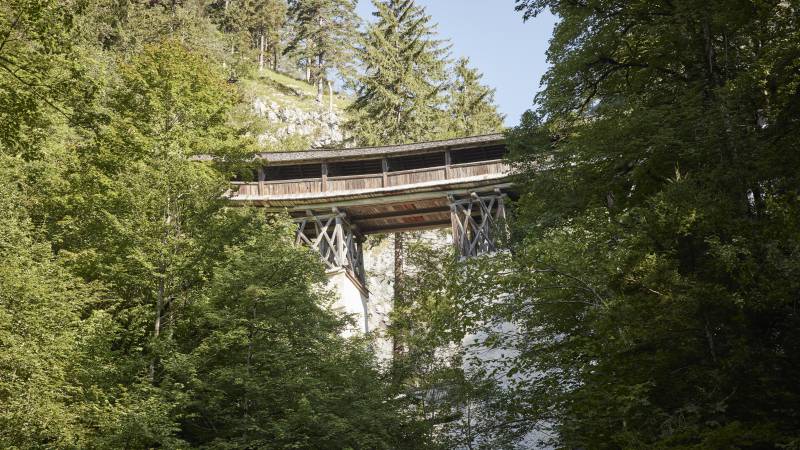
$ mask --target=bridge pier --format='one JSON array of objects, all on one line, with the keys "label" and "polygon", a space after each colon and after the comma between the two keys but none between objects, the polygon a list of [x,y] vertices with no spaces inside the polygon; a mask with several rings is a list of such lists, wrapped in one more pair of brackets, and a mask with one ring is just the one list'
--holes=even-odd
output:
[{"label": "bridge pier", "polygon": [[484,193],[472,192],[467,195],[457,196],[451,195],[447,197],[450,203],[453,243],[460,257],[469,258],[495,252],[498,248],[498,241],[506,232],[506,210],[505,206],[507,195],[498,189],[490,193]]},{"label": "bridge pier", "polygon": [[363,244],[364,238],[353,224],[347,219],[347,215],[333,207],[329,213],[318,213],[308,210],[304,216],[295,218],[297,225],[296,244],[308,246],[319,253],[328,270],[329,284],[339,296],[334,308],[356,317],[356,329],[351,332],[369,333],[368,301],[369,297],[366,285],[363,255]]}]

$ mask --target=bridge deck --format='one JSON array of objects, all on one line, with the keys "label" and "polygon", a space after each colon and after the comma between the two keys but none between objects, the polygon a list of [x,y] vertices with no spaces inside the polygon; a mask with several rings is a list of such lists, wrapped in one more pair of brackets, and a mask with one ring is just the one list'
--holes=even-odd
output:
[{"label": "bridge deck", "polygon": [[488,135],[469,138],[390,147],[302,152],[265,153],[257,156],[266,163],[259,171],[258,182],[234,182],[236,189],[231,195],[232,201],[262,206],[271,210],[287,210],[296,217],[328,212],[334,209],[344,213],[361,234],[367,234],[451,226],[451,200],[478,192],[488,192],[509,188],[509,166],[502,159],[505,149],[502,135]]}]

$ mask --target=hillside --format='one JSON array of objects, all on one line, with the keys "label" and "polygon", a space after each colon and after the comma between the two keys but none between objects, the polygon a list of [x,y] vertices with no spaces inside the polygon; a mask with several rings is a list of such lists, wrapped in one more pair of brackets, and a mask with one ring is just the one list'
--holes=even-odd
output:
[{"label": "hillside", "polygon": [[240,79],[238,83],[243,94],[243,103],[236,119],[247,124],[256,134],[258,142],[266,150],[305,150],[309,148],[340,146],[345,137],[341,127],[346,117],[345,108],[350,104],[350,99],[334,91],[332,110],[327,92],[322,103],[316,102],[316,88],[306,82],[269,70],[265,70],[260,74],[256,74]]}]

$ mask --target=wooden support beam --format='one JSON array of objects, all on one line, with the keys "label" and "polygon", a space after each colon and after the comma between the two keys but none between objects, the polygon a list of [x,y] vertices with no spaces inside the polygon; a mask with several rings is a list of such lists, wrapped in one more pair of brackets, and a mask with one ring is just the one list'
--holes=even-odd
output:
[{"label": "wooden support beam", "polygon": [[295,218],[294,222],[298,224],[296,239],[296,245],[306,245],[319,253],[323,261],[329,269],[345,268],[364,285],[366,273],[364,267],[362,247],[363,238],[355,226],[348,221],[346,215],[336,208],[332,208],[331,213],[315,215],[313,211],[307,210],[305,217]]},{"label": "wooden support beam", "polygon": [[396,218],[410,217],[434,213],[444,213],[450,211],[450,207],[431,207],[433,208],[428,208],[412,210],[394,211],[358,216],[351,216],[350,219],[354,221],[374,220]]},{"label": "wooden support beam", "polygon": [[498,189],[491,193],[485,193],[471,192],[468,198],[457,199],[453,196],[448,197],[451,204],[451,219],[453,230],[454,245],[462,258],[467,258],[497,251],[497,244],[501,233],[506,233],[505,224],[505,207],[504,198],[507,196]]},{"label": "wooden support beam", "polygon": [[410,225],[406,224],[400,224],[388,226],[375,227],[365,228],[361,230],[363,234],[396,233],[398,232],[417,231],[431,229],[439,229],[445,227],[451,223],[450,220],[445,220],[441,221],[436,221]]}]

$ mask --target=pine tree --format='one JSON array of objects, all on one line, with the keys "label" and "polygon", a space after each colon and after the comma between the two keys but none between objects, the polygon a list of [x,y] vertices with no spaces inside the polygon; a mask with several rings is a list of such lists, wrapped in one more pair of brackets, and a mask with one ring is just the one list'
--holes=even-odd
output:
[{"label": "pine tree", "polygon": [[456,63],[454,69],[454,79],[450,86],[448,94],[448,107],[447,114],[449,119],[448,128],[449,134],[453,137],[472,136],[502,131],[503,126],[503,116],[497,111],[497,107],[494,103],[495,90],[481,84],[482,74],[476,69],[469,67],[469,58],[460,58]]},{"label": "pine tree", "polygon": [[352,42],[356,39],[359,23],[359,19],[355,11],[356,0],[293,0],[290,5],[289,13],[294,25],[294,33],[286,48],[286,53],[294,53],[302,58],[310,72],[310,77],[317,87],[317,101],[321,103],[326,84],[332,99],[332,81],[330,72],[334,70],[342,74],[347,73],[352,59]]},{"label": "pine tree", "polygon": [[369,25],[358,51],[358,57],[363,67],[363,74],[357,78],[357,98],[349,109],[354,117],[346,124],[360,145],[380,145],[415,142],[436,138],[443,134],[442,113],[445,101],[442,93],[446,87],[446,67],[449,48],[440,40],[436,39],[436,27],[423,9],[412,0],[373,0],[378,21]]}]

